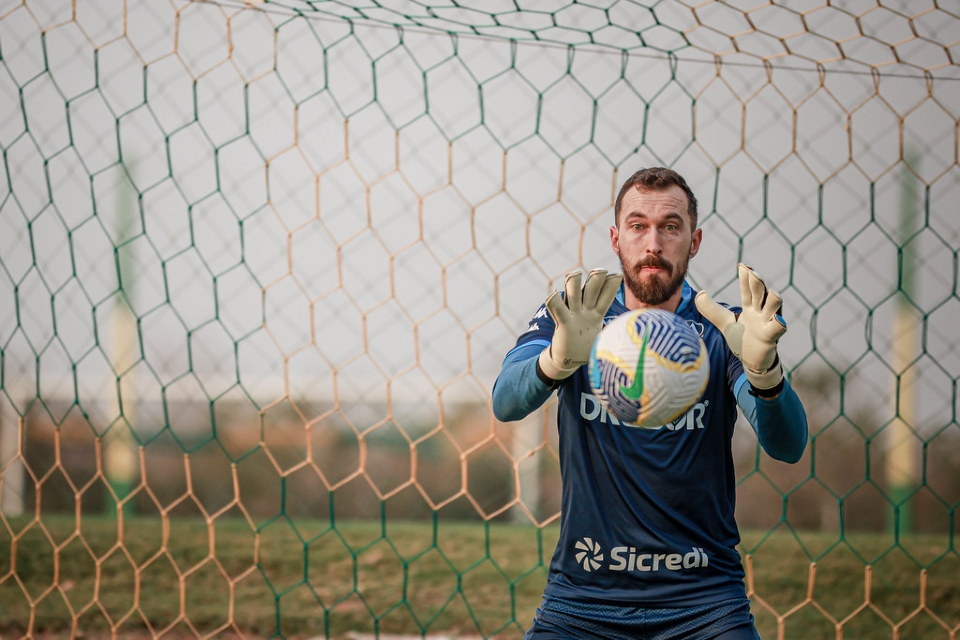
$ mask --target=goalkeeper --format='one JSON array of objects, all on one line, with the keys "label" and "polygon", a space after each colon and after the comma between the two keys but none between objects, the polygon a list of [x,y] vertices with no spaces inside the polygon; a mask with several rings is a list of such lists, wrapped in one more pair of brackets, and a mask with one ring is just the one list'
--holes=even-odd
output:
[{"label": "goalkeeper", "polygon": [[[765,453],[778,460],[794,464],[802,457],[808,437],[805,410],[783,373],[776,344],[787,328],[780,314],[782,301],[749,266],[739,265],[740,306],[722,306],[704,292],[695,293],[685,279],[689,261],[697,254],[702,238],[695,197],[683,177],[668,168],[639,170],[624,183],[614,204],[615,224],[610,230],[611,246],[621,263],[623,276],[596,269],[583,280],[579,272],[567,275],[563,294],[551,293],[507,355],[493,390],[493,413],[502,421],[519,420],[539,408],[556,389],[562,498],[559,540],[549,568],[547,586],[527,638],[739,640],[758,639],[745,589],[735,512],[736,480],[731,446],[738,406],[752,426]],[[595,337],[607,320],[639,307],[658,307],[677,313],[700,333],[709,352],[711,376],[703,395],[686,415],[658,430],[622,426],[602,410],[591,392],[585,365]]]}]

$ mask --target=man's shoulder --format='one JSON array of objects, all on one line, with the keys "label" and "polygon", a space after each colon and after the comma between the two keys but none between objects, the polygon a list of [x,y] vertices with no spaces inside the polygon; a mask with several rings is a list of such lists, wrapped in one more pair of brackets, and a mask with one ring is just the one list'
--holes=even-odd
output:
[{"label": "man's shoulder", "polygon": [[608,323],[611,320],[629,311],[618,296],[611,304],[604,317],[604,324]]},{"label": "man's shoulder", "polygon": [[[695,299],[700,290],[692,287],[689,282],[685,280],[683,284],[681,300],[676,313],[686,319],[694,319],[698,321],[703,321],[703,317],[696,306]],[[716,301],[722,306],[736,313],[741,312],[741,307],[721,301]]]},{"label": "man's shoulder", "polygon": [[526,327],[518,337],[518,344],[520,344],[539,337],[549,340],[555,329],[555,324],[545,304],[541,305],[533,316],[528,322]]}]

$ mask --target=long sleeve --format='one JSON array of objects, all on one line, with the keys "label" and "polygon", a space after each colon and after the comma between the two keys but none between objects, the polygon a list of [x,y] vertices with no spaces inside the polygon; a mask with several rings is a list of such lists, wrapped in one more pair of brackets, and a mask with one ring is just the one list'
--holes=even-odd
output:
[{"label": "long sleeve", "polygon": [[773,458],[788,463],[797,463],[803,455],[808,439],[808,427],[805,411],[799,397],[786,379],[783,389],[776,398],[768,399],[756,397],[749,393],[749,385],[744,377],[738,382],[737,401],[746,418],[753,428],[764,451]]},{"label": "long sleeve", "polygon": [[522,419],[541,406],[550,396],[553,390],[540,380],[536,373],[536,359],[545,346],[538,341],[519,346],[510,351],[505,358],[500,372],[492,390],[493,411],[496,418],[502,421],[513,421]]}]

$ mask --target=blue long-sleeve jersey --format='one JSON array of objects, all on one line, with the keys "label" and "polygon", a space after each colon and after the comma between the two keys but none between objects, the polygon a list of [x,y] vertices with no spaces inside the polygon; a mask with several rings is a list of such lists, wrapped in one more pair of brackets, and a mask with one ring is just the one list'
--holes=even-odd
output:
[{"label": "blue long-sleeve jersey", "polygon": [[[802,403],[787,381],[776,399],[755,398],[751,393],[740,362],[729,349],[721,333],[700,315],[693,302],[693,289],[685,282],[677,313],[700,333],[709,352],[711,377],[702,396],[684,416],[656,430],[622,426],[591,393],[585,366],[561,383],[558,389],[558,425],[562,495],[559,540],[550,565],[545,593],[570,599],[652,607],[693,606],[745,595],[744,574],[737,546],[740,539],[735,519],[736,479],[731,446],[738,405],[751,423],[765,452],[777,459],[795,463],[802,456],[807,440],[807,425]],[[550,344],[556,324],[542,305],[505,359],[492,393],[495,416],[502,421],[518,420],[540,407],[553,392],[535,374],[537,355]],[[625,312],[622,289],[605,316],[605,322]]]}]

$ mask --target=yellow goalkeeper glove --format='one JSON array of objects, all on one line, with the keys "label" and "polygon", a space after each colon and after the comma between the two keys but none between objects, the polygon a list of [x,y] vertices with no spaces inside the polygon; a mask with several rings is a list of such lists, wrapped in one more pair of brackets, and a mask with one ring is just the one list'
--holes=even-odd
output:
[{"label": "yellow goalkeeper glove", "polygon": [[751,267],[739,263],[738,272],[742,303],[742,311],[735,313],[717,303],[704,291],[700,291],[695,298],[695,303],[701,314],[720,330],[732,352],[740,359],[749,382],[760,395],[777,395],[784,375],[777,350],[778,339],[788,330],[781,316],[782,298],[774,291],[767,288],[762,279]]},{"label": "yellow goalkeeper glove", "polygon": [[566,274],[564,287],[565,293],[562,298],[556,290],[546,299],[546,307],[556,325],[551,344],[540,355],[538,361],[538,373],[544,374],[549,380],[544,380],[548,385],[571,376],[579,367],[587,363],[594,340],[602,328],[604,317],[619,289],[623,274],[608,274],[605,269],[594,269],[589,274],[581,289],[581,271]]}]

